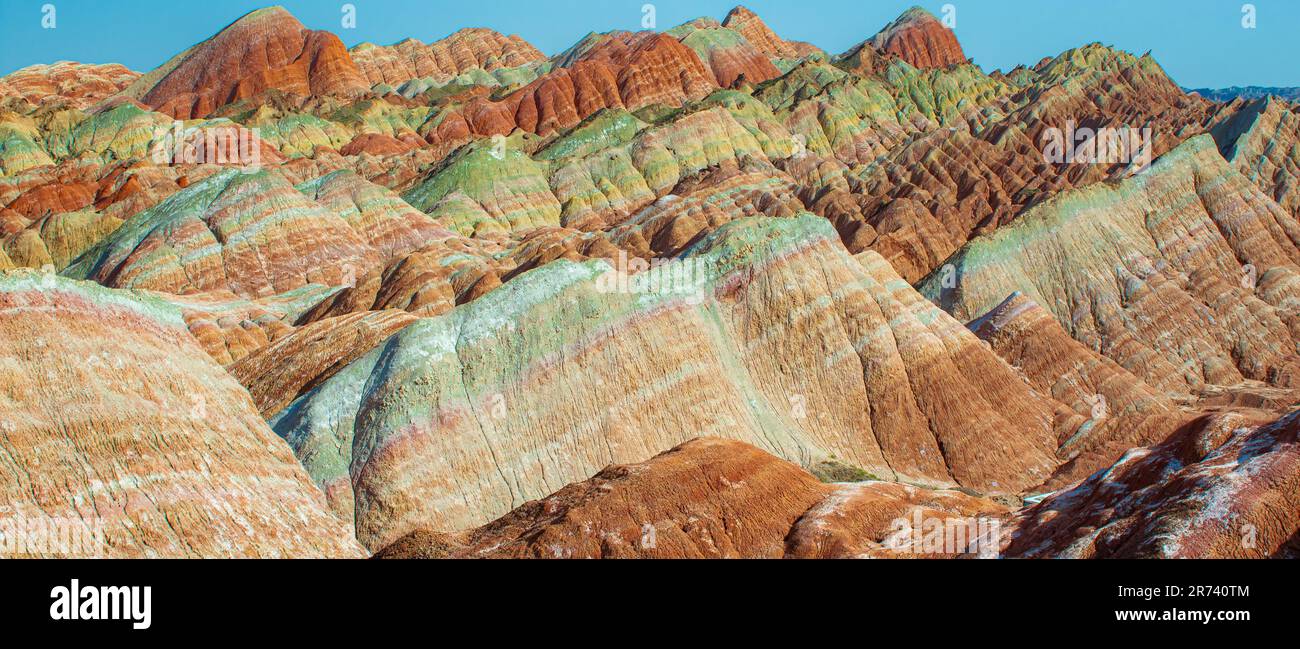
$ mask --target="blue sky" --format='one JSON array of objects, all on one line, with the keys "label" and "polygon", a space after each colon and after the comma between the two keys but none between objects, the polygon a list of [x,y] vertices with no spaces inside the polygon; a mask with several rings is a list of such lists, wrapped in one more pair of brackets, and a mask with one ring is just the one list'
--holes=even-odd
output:
[{"label": "blue sky", "polygon": [[[1242,29],[1242,0],[808,0],[750,0],[745,3],[783,37],[809,41],[835,54],[872,35],[906,8],[916,3],[941,16],[945,3],[956,6],[956,32],[967,54],[988,71],[1029,63],[1096,40],[1139,54],[1149,50],[1179,84],[1190,87],[1245,85],[1300,86],[1300,0],[1252,0],[1258,18],[1255,30]],[[0,75],[36,63],[70,60],[98,63],[117,62],[145,72],[253,9],[272,4],[273,0],[0,0]],[[667,29],[700,15],[722,18],[737,0],[348,0],[357,7],[357,29],[341,28],[343,0],[280,0],[282,4],[310,28],[333,31],[349,46],[365,41],[388,44],[410,36],[429,42],[463,27],[482,26],[522,36],[550,55],[561,51],[590,31],[640,28],[643,4],[654,2],[659,29]],[[54,4],[57,28],[42,29],[42,8]]]}]

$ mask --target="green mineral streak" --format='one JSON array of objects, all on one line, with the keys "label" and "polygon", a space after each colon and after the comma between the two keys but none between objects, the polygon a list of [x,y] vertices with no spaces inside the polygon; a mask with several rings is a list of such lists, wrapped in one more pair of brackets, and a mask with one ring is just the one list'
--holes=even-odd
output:
[{"label": "green mineral streak", "polygon": [[155,294],[142,291],[109,289],[88,281],[79,281],[51,274],[24,269],[0,271],[0,294],[21,293],[39,293],[46,294],[62,292],[73,293],[100,306],[124,309],[168,327],[183,331],[186,327],[180,309]]},{"label": "green mineral streak", "polygon": [[[507,146],[497,152],[491,140],[483,140],[461,148],[421,183],[403,195],[403,199],[421,211],[432,214],[442,200],[455,193],[468,198],[484,208],[489,217],[510,229],[560,224],[560,206],[551,193],[548,181],[549,169],[546,163],[535,161],[524,153]],[[463,234],[471,234],[479,228],[478,222],[444,222],[447,227]]]},{"label": "green mineral streak", "polygon": [[850,74],[826,62],[804,61],[781,77],[764,83],[756,90],[755,95],[770,107],[773,112],[778,113],[791,109],[799,102],[815,98],[826,88],[832,84],[850,79]]},{"label": "green mineral streak", "polygon": [[[1181,197],[1167,208],[1139,219],[1103,218],[1116,212],[1117,206],[1149,204],[1152,187],[1159,187],[1164,178],[1199,164],[1193,159],[1215,149],[1215,143],[1208,134],[1189,139],[1159,159],[1143,174],[1117,182],[1100,183],[1063,192],[1033,207],[1011,223],[972,240],[917,285],[918,293],[949,310],[956,298],[962,301],[956,316],[969,319],[987,312],[1016,290],[1060,316],[1061,305],[1068,302],[1068,288],[1100,278],[1113,278],[1124,258],[1160,259],[1162,255],[1147,229],[1184,210],[1199,199],[1194,195]],[[1197,178],[1202,192],[1227,179]],[[944,286],[945,279],[957,279],[956,285]]]},{"label": "green mineral streak", "polygon": [[648,125],[624,109],[604,109],[589,117],[580,124],[550,143],[534,156],[541,160],[552,161],[566,158],[586,156],[611,147],[627,144]]},{"label": "green mineral streak", "polygon": [[7,121],[0,123],[0,175],[15,175],[31,168],[50,165],[55,162],[37,142],[40,132],[28,121]]},{"label": "green mineral streak", "polygon": [[[395,91],[404,97],[411,98],[422,96],[428,100],[433,101],[452,96],[477,87],[500,88],[507,89],[525,85],[550,72],[554,65],[547,60],[508,68],[498,68],[489,72],[481,67],[474,67],[453,77],[425,77],[404,81]],[[376,86],[375,90],[378,95],[395,90],[387,84],[380,84],[383,88]]]},{"label": "green mineral streak", "polygon": [[806,60],[802,58],[790,58],[780,57],[773,59],[772,62],[781,74],[786,74]]},{"label": "green mineral streak", "polygon": [[[611,268],[601,260],[581,263],[559,260],[524,274],[500,288],[445,315],[416,322],[298,400],[270,423],[290,443],[318,483],[345,478],[353,466],[364,464],[381,445],[454,409],[477,412],[480,404],[524,378],[518,373],[566,358],[570,347],[658,308],[685,299],[681,293],[607,290],[599,287]],[[835,231],[825,219],[806,214],[792,219],[749,218],[731,222],[695,246],[688,261],[698,270],[688,274],[685,287],[704,297],[696,308],[722,364],[745,400],[742,410],[759,426],[771,446],[790,457],[806,455],[752,379],[715,303],[709,298],[720,282],[735,273],[764,267],[780,256],[811,242],[837,240]],[[684,276],[671,265],[656,267],[631,279],[636,287],[671,286],[668,275],[679,280]],[[651,392],[674,377],[669,375],[632,389]],[[368,437],[353,438],[362,429]]]},{"label": "green mineral streak", "polygon": [[772,159],[785,159],[795,154],[796,146],[793,137],[767,105],[758,99],[744,92],[726,89],[717,91],[690,108],[694,110],[722,107],[758,141],[765,155]]},{"label": "green mineral streak", "polygon": [[289,156],[307,156],[312,154],[318,146],[323,146],[338,149],[347,144],[354,136],[350,130],[341,125],[310,114],[290,113],[280,118],[258,119],[246,124],[257,129],[261,138],[275,146],[282,153]]},{"label": "green mineral streak", "polygon": [[150,154],[150,143],[165,135],[172,126],[173,120],[165,115],[141,109],[132,104],[125,103],[105,112],[89,115],[67,129],[59,128],[48,128],[46,141],[50,152],[57,158],[73,157],[87,153],[101,154],[105,161],[145,158]]},{"label": "green mineral streak", "polygon": [[899,105],[899,121],[903,121],[911,113],[915,112],[943,126],[965,122],[962,118],[963,109],[975,106],[988,106],[1001,98],[1009,96],[1013,90],[1009,85],[986,75],[976,66],[969,64],[961,64],[948,69],[920,70],[902,61],[896,61],[885,70],[884,77],[895,90]]},{"label": "green mineral streak", "polygon": [[[250,174],[238,169],[227,169],[180,191],[152,208],[139,213],[129,219],[111,235],[87,251],[63,271],[63,275],[79,279],[88,279],[103,265],[127,258],[151,233],[161,229],[169,229],[188,219],[203,220],[217,200],[224,195],[235,196],[266,193],[278,182],[288,187],[288,183],[267,169],[262,169]],[[218,230],[212,234],[218,241],[225,242],[256,235],[255,228],[247,228],[252,222],[263,225],[278,219],[297,218],[298,214],[282,206],[271,217],[253,210],[233,218],[223,219]],[[182,251],[170,249],[156,250],[155,255],[174,255]],[[205,249],[185,250],[189,254],[206,254],[211,251]]]},{"label": "green mineral streak", "polygon": [[102,216],[92,210],[50,215],[40,221],[37,232],[50,261],[56,269],[62,269],[87,249],[113,232],[123,222],[118,219]]},{"label": "green mineral streak", "polygon": [[405,132],[417,132],[435,111],[429,107],[401,107],[379,99],[365,99],[344,106],[326,115],[327,120],[340,124],[356,133],[375,133],[396,137]]},{"label": "green mineral streak", "polygon": [[552,59],[556,67],[570,67],[576,62],[585,54],[611,37],[611,35],[619,32],[603,33],[590,32],[567,50]]},{"label": "green mineral streak", "polygon": [[692,49],[704,63],[708,66],[715,52],[733,50],[752,47],[745,37],[737,31],[717,25],[715,20],[714,24],[704,23],[688,23],[669,31],[669,35],[673,36]]},{"label": "green mineral streak", "polygon": [[238,297],[225,301],[215,302],[210,299],[197,299],[187,296],[167,294],[164,299],[170,304],[181,307],[185,310],[212,314],[213,317],[220,317],[226,313],[238,313],[260,310],[269,311],[271,319],[289,322],[295,322],[313,308],[332,296],[344,290],[346,287],[334,287],[318,284],[308,284],[283,293],[255,300]]}]

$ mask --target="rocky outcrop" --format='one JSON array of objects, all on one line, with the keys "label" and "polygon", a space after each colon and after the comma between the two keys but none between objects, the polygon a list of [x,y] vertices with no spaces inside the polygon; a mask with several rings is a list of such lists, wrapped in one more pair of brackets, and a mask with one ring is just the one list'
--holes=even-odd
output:
[{"label": "rocky outcrop", "polygon": [[229,367],[230,374],[249,390],[258,409],[264,418],[271,418],[299,396],[323,382],[398,331],[414,322],[416,318],[400,311],[358,313],[331,318],[306,325],[238,360]]},{"label": "rocky outcrop", "polygon": [[298,190],[317,202],[332,214],[339,216],[361,237],[377,251],[385,263],[426,246],[430,242],[452,236],[450,232],[385,188],[369,182],[351,171],[341,170],[298,185]]},{"label": "rocky outcrop", "polygon": [[710,19],[701,19],[681,26],[668,32],[689,47],[709,66],[718,85],[725,88],[736,86],[753,85],[780,76],[780,72],[767,55],[753,46],[740,33],[725,27]]},{"label": "rocky outcrop", "polygon": [[1128,449],[1161,441],[1188,418],[1168,396],[1157,391],[1116,363],[1071,338],[1051,314],[1021,294],[1015,294],[980,319],[969,324],[969,328],[990,346],[1001,358],[1020,371],[1038,393],[1050,396],[1061,404],[1056,420],[1058,455],[1065,463],[1047,484],[1048,489],[1074,482],[1116,461]]},{"label": "rocky outcrop", "polygon": [[562,66],[500,100],[480,96],[446,114],[425,137],[432,144],[461,144],[476,136],[509,135],[515,128],[546,136],[577,125],[584,119],[606,108],[624,108],[634,110],[654,105],[678,108],[688,101],[701,99],[718,87],[714,76],[692,49],[667,34],[654,32],[614,32],[609,34],[593,35],[556,59]]},{"label": "rocky outcrop", "polygon": [[883,546],[898,529],[896,520],[910,521],[914,515],[998,516],[1004,509],[992,502],[953,491],[934,491],[880,482],[838,485],[824,484],[805,471],[749,445],[727,439],[695,439],[641,464],[608,467],[587,481],[568,486],[543,499],[525,504],[498,520],[465,534],[414,531],[378,553],[378,558],[584,558],[855,558],[869,556],[907,556],[909,547],[899,542],[899,553]]},{"label": "rocky outcrop", "polygon": [[177,312],[158,300],[30,272],[0,274],[0,341],[8,351],[0,384],[0,466],[0,519],[5,530],[56,529],[56,534],[24,536],[19,556],[162,557],[357,557],[362,555],[346,523],[334,517],[283,441],[270,432],[243,389],[194,343]]},{"label": "rocky outcrop", "polygon": [[309,310],[336,294],[341,289],[312,284],[285,293],[262,298],[248,299],[223,290],[181,296],[170,294],[158,294],[160,298],[178,308],[190,332],[208,354],[220,364],[227,366],[294,332],[295,326]]},{"label": "rocky outcrop", "polygon": [[69,276],[93,280],[112,287],[149,289],[178,294],[225,290],[252,299],[282,293],[314,283],[336,286],[362,284],[380,265],[379,253],[358,235],[343,217],[304,196],[275,170],[263,169],[251,173],[230,168],[177,193],[152,208],[133,217],[64,272]]},{"label": "rocky outcrop", "polygon": [[446,315],[415,323],[287,408],[274,422],[343,515],[356,518],[358,538],[376,551],[415,529],[456,530],[477,526],[615,462],[635,461],[704,433],[745,441],[789,460],[812,463],[833,456],[880,477],[1009,494],[1044,481],[1055,467],[1052,406],[962,327],[916,294],[877,256],[850,258],[824,220],[808,216],[792,219],[750,219],[729,223],[696,245],[682,262],[623,280],[604,262],[551,262]]},{"label": "rocky outcrop", "polygon": [[1111,358],[1158,391],[1195,395],[1209,385],[1231,386],[1250,379],[1294,388],[1296,367],[1295,277],[1300,270],[1300,234],[1295,219],[1223,160],[1209,136],[1198,136],[1157,161],[1149,170],[1120,183],[1075,189],[1033,208],[1015,222],[972,241],[920,284],[921,292],[961,319],[977,318],[1017,291],[1050,312],[1074,339]]},{"label": "rocky outcrop", "polygon": [[870,40],[870,44],[878,50],[898,56],[917,68],[939,68],[964,63],[966,58],[955,35],[930,13],[919,7],[912,7]]},{"label": "rocky outcrop", "polygon": [[445,38],[426,45],[412,38],[386,47],[365,43],[352,48],[350,54],[369,85],[387,84],[396,87],[410,80],[429,78],[438,82],[445,82],[474,70],[489,72],[501,69],[515,68],[547,60],[545,55],[517,35],[506,36],[488,29],[470,28],[460,30]]},{"label": "rocky outcrop", "polygon": [[1252,101],[1243,105],[1229,117],[1215,127],[1212,132],[1221,152],[1235,168],[1295,217],[1300,218],[1300,107],[1278,99],[1266,98]]},{"label": "rocky outcrop", "polygon": [[750,44],[769,57],[778,60],[797,60],[818,54],[822,51],[811,44],[783,39],[774,32],[753,12],[742,6],[737,6],[730,11],[721,25],[742,35]]},{"label": "rocky outcrop", "polygon": [[135,81],[141,75],[119,64],[100,65],[62,61],[49,65],[36,65],[23,68],[0,79],[0,97],[12,96],[21,98],[34,105],[61,104],[80,109],[87,109],[118,93]]},{"label": "rocky outcrop", "polygon": [[1300,446],[1297,442],[1300,418],[1294,413],[1266,425],[1237,414],[1208,415],[1188,424],[1158,446],[1133,449],[1111,467],[1018,513],[1004,532],[1004,553],[1010,557],[1123,558],[1296,558],[1300,549],[1296,540],[1300,525]]},{"label": "rocky outcrop", "polygon": [[124,91],[124,96],[136,99],[162,113],[181,119],[203,118],[225,105],[272,89],[303,96],[331,95],[348,96],[363,93],[370,87],[336,35],[326,32],[308,30],[283,8],[274,7],[255,11],[239,19],[208,40],[194,46],[138,80]]}]

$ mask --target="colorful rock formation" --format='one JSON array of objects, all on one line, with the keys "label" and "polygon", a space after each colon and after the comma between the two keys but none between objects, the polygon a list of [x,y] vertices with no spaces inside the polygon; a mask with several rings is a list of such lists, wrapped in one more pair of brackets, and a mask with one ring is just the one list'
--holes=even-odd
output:
[{"label": "colorful rock formation", "polygon": [[870,44],[878,50],[898,56],[917,68],[939,68],[964,63],[966,58],[953,32],[927,11],[919,7],[912,7],[870,40]]},{"label": "colorful rock formation", "polygon": [[275,170],[264,169],[249,173],[239,169],[229,169],[186,188],[156,206],[133,217],[67,269],[67,276],[91,279],[110,287],[143,288],[178,294],[222,290],[253,298],[283,293],[313,283],[356,286],[377,270],[380,254],[358,235],[342,216],[305,197]]},{"label": "colorful rock formation", "polygon": [[1298,415],[1294,413],[1266,425],[1236,414],[1208,416],[1189,423],[1156,447],[1133,449],[1111,467],[1018,513],[1004,533],[1005,555],[1015,557],[1120,558],[1296,558],[1300,551],[1295,534],[1300,525],[1300,446],[1297,442]]},{"label": "colorful rock formation", "polygon": [[744,6],[737,6],[730,11],[722,23],[724,27],[736,31],[757,49],[773,59],[779,67],[788,67],[794,61],[823,53],[820,49],[808,43],[784,40],[773,31],[755,14]]},{"label": "colorful rock formation", "polygon": [[493,72],[500,69],[516,68],[543,61],[547,58],[537,49],[518,36],[506,36],[488,29],[462,29],[441,40],[426,45],[414,39],[404,40],[391,46],[383,47],[367,43],[352,48],[349,53],[370,85],[386,84],[396,87],[415,79],[430,78],[437,82],[446,82],[472,71]]},{"label": "colorful rock formation", "polygon": [[502,518],[463,535],[416,530],[379,552],[377,557],[389,559],[414,558],[846,558],[908,556],[906,544],[893,551],[887,545],[899,519],[910,520],[911,515],[1000,516],[1004,509],[992,502],[953,491],[931,491],[890,483],[824,484],[802,469],[740,442],[709,438],[693,440],[639,465],[608,467],[587,481],[570,485],[543,499],[522,505]]},{"label": "colorful rock formation", "polygon": [[[339,511],[356,518],[359,540],[377,550],[415,529],[459,530],[478,525],[614,462],[634,461],[700,434],[719,435],[748,442],[792,461],[815,461],[833,456],[881,477],[1010,494],[1046,480],[1056,464],[1051,407],[961,325],[914,293],[878,256],[852,259],[823,220],[808,216],[792,219],[749,219],[727,224],[699,244],[680,263],[623,279],[604,262],[551,262],[444,316],[415,323],[290,406],[272,424],[290,443]],[[795,295],[772,290],[786,285],[806,287]],[[535,331],[564,332],[540,339]]]},{"label": "colorful rock formation", "polygon": [[136,99],[162,113],[181,119],[203,118],[230,102],[251,97],[270,89],[306,96],[323,95],[355,95],[367,90],[369,85],[338,37],[330,33],[308,30],[283,8],[273,7],[255,11],[239,19],[208,40],[195,46],[140,78],[122,93],[127,97]]},{"label": "colorful rock formation", "polygon": [[[0,79],[0,332],[10,356],[0,396],[0,519],[51,511],[108,530],[105,556],[682,557],[964,557],[1000,548],[1006,556],[1294,556],[1293,411],[1300,395],[1300,194],[1296,194],[1300,111],[1279,98],[1214,102],[1179,88],[1154,59],[1091,43],[1007,72],[980,69],[939,19],[917,8],[838,57],[781,37],[745,7],[662,31],[592,33],[550,59],[518,37],[474,27],[433,43],[345,46],[275,7],[253,12],[142,77],[120,66],[65,63],[27,68]],[[948,520],[990,522],[1003,547],[952,548],[906,532]],[[233,161],[218,146],[232,133],[250,139]]]},{"label": "colorful rock formation", "polygon": [[119,64],[99,65],[63,61],[48,65],[36,65],[27,67],[0,78],[0,98],[9,96],[18,97],[37,105],[60,103],[79,109],[87,109],[118,93],[135,81],[141,75]]},{"label": "colorful rock formation", "polygon": [[67,548],[52,543],[23,555],[110,557],[362,557],[347,525],[330,513],[283,441],[270,432],[247,393],[202,351],[188,333],[177,311],[156,299],[114,291],[41,273],[19,272],[0,275],[0,339],[8,351],[0,384],[0,464],[0,518],[8,529],[27,529],[33,524],[65,526]]},{"label": "colorful rock formation", "polygon": [[1209,136],[1198,136],[1156,161],[1150,169],[1118,184],[1099,184],[1066,193],[1033,208],[1011,224],[972,241],[920,284],[921,292],[960,318],[971,319],[985,313],[1017,291],[1051,313],[1073,338],[1110,357],[1151,386],[1168,393],[1195,394],[1207,385],[1230,386],[1253,380],[1293,388],[1298,361],[1292,305],[1300,261],[1300,235],[1295,219],[1223,160]]}]

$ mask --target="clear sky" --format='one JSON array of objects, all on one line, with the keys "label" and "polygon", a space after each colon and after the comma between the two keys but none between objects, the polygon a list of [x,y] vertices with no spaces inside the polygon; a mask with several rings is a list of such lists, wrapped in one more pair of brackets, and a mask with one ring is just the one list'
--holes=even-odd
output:
[{"label": "clear sky", "polygon": [[[946,4],[956,7],[956,32],[968,56],[989,71],[1033,62],[1095,40],[1139,54],[1150,50],[1176,81],[1185,87],[1222,87],[1236,85],[1300,86],[1300,0],[1255,0],[1256,29],[1242,28],[1242,0],[781,0],[748,0],[744,3],[785,38],[809,41],[835,54],[871,36],[910,5],[919,4],[940,17]],[[0,75],[36,63],[70,60],[97,63],[118,62],[143,73],[254,9],[271,4],[276,0],[0,0]],[[356,29],[342,29],[342,0],[280,0],[284,6],[310,28],[333,31],[349,46],[368,41],[386,45],[412,36],[428,43],[463,27],[485,27],[520,35],[548,54],[560,52],[589,32],[641,28],[643,4],[654,3],[659,30],[705,15],[721,19],[738,0],[347,0],[356,7]],[[41,28],[46,4],[55,6],[56,29]]]}]

